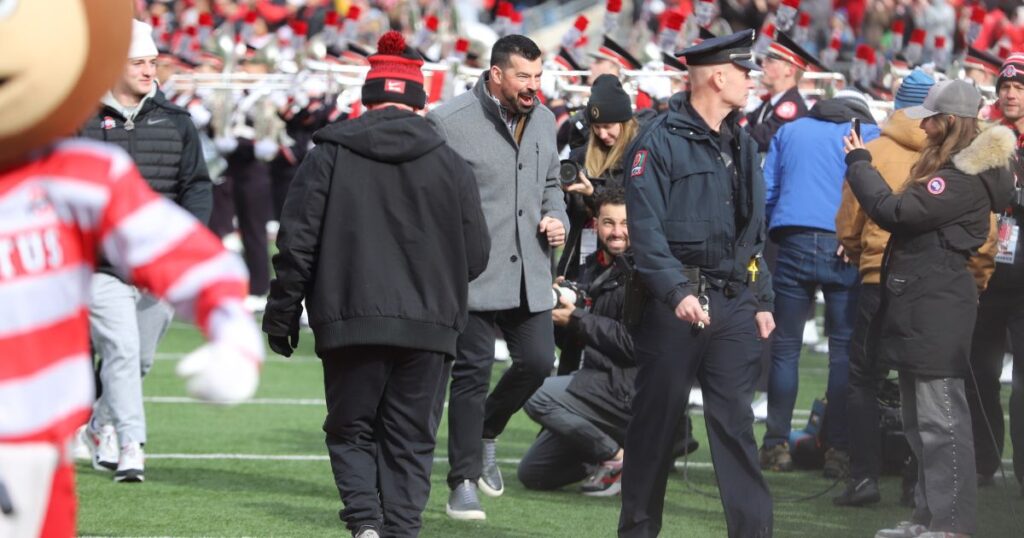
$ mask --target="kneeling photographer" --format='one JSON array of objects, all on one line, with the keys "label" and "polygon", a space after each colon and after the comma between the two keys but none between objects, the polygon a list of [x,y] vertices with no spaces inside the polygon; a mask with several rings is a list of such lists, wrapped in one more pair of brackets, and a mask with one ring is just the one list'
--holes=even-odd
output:
[{"label": "kneeling photographer", "polygon": [[[585,495],[606,496],[618,493],[622,466],[622,445],[630,415],[630,405],[634,392],[635,364],[632,339],[623,320],[626,293],[633,271],[630,257],[624,193],[620,188],[599,193],[596,199],[598,250],[587,258],[577,283],[562,280],[554,286],[558,304],[552,313],[555,326],[563,328],[565,339],[575,339],[584,349],[583,366],[573,374],[549,377],[524,406],[526,413],[545,428],[520,462],[518,478],[528,489],[546,490],[554,489],[586,479],[580,487]],[[681,440],[679,453],[689,445]]]}]

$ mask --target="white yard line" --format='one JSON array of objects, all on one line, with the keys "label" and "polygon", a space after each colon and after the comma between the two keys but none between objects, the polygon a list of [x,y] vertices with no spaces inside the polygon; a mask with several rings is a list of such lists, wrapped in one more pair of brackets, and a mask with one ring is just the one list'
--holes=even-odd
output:
[{"label": "white yard line", "polygon": [[[315,406],[324,407],[326,404],[324,399],[261,398],[253,398],[242,403],[241,405],[274,405],[297,406]],[[208,404],[206,402],[186,397],[172,397],[155,396],[144,398],[144,402],[149,403],[174,404]]]}]

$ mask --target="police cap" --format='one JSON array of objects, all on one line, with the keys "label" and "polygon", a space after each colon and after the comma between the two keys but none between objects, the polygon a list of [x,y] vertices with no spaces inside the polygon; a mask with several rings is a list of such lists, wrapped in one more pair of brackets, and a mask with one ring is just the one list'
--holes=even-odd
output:
[{"label": "police cap", "polygon": [[751,50],[755,34],[754,30],[749,29],[737,32],[730,35],[717,37],[705,40],[698,44],[684,50],[676,56],[684,56],[688,66],[713,65],[731,63],[747,70],[761,70],[754,61]]}]

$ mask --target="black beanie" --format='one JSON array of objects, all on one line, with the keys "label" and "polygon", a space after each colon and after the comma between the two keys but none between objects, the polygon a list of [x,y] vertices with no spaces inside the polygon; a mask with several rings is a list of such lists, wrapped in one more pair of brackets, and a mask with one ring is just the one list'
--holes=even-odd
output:
[{"label": "black beanie", "polygon": [[1001,85],[1005,82],[1011,81],[1024,83],[1024,53],[1016,52],[1009,55],[1003,64],[996,84],[996,90],[998,91]]},{"label": "black beanie", "polygon": [[422,69],[423,60],[415,50],[407,46],[401,34],[395,31],[389,31],[378,40],[378,52],[368,58],[370,68],[361,91],[362,103],[367,106],[386,102],[399,103],[418,109],[424,108],[426,99]]},{"label": "black beanie", "polygon": [[592,84],[590,97],[587,106],[587,118],[591,124],[598,123],[602,124],[626,122],[633,117],[632,105],[629,97],[623,89],[618,78],[610,74],[605,74],[597,78]]}]

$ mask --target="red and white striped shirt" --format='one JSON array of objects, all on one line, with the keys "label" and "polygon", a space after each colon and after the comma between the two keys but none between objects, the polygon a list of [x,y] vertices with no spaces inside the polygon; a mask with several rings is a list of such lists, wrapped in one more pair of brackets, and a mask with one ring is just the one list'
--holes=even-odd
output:
[{"label": "red and white striped shirt", "polygon": [[172,303],[181,318],[192,320],[207,334],[213,308],[240,308],[247,289],[247,273],[240,259],[224,250],[219,240],[186,212],[149,189],[127,154],[115,147],[73,138],[59,143],[31,162],[0,172],[0,442],[63,441],[88,418],[94,397],[92,364],[89,349],[88,314],[89,285],[98,256],[102,253],[120,275]]}]

